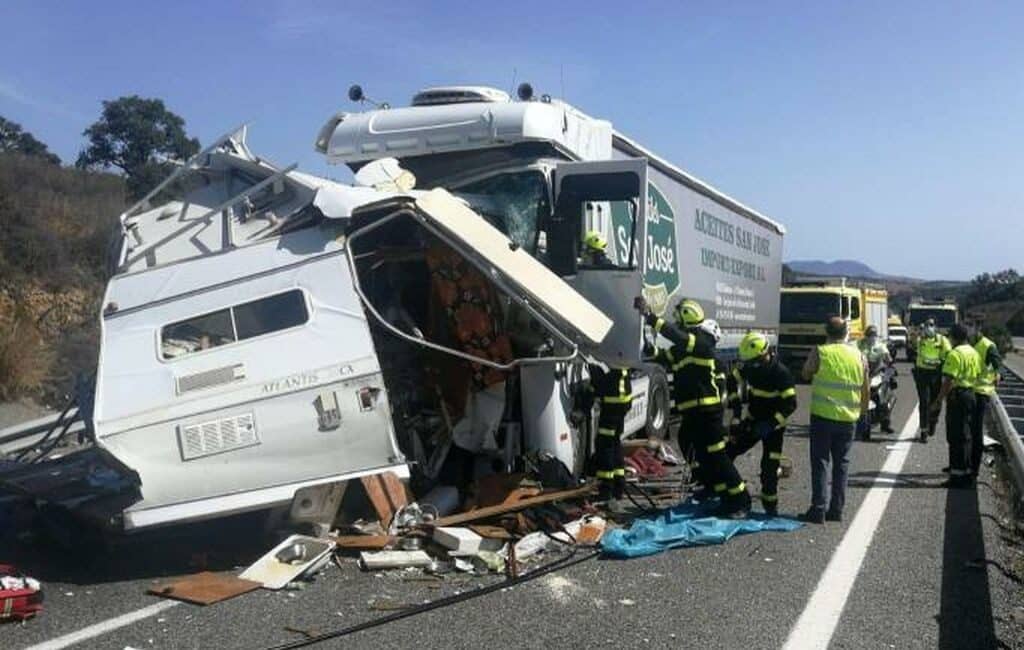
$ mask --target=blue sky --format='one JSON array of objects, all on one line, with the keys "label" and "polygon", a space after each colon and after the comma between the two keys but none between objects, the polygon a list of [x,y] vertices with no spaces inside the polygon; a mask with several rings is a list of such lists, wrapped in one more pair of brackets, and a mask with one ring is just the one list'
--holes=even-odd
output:
[{"label": "blue sky", "polygon": [[962,280],[982,271],[1024,265],[1024,3],[955,2],[590,2],[420,3],[273,2],[5,2],[0,7],[0,114],[20,123],[70,162],[82,145],[81,131],[99,115],[101,100],[131,94],[162,98],[204,143],[242,122],[251,121],[250,146],[278,163],[298,162],[303,170],[344,177],[339,169],[327,166],[311,147],[318,128],[335,110],[355,108],[346,100],[347,85],[359,81],[371,97],[405,105],[416,89],[434,84],[481,83],[511,89],[514,76],[602,118],[681,166],[787,225],[786,258],[857,258],[884,272]]}]

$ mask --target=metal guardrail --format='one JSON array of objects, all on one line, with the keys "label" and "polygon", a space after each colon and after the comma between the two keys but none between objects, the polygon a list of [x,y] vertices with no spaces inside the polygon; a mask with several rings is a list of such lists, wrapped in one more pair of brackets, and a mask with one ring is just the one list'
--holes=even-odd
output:
[{"label": "metal guardrail", "polygon": [[1016,491],[1015,505],[1019,513],[1024,505],[1024,437],[1024,379],[1008,367],[1003,367],[1002,378],[988,415],[988,432],[1002,444],[1005,451],[1006,459]]}]

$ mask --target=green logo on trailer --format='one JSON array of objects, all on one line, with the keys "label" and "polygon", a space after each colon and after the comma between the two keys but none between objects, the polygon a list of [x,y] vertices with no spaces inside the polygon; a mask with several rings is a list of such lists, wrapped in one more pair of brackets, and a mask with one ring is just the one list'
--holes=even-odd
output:
[{"label": "green logo on trailer", "polygon": [[[675,215],[667,199],[653,184],[649,183],[648,190],[646,254],[643,267],[644,295],[656,314],[664,314],[670,299],[679,287],[679,280],[676,242]],[[615,203],[612,207],[612,219],[615,230],[615,248],[619,264],[628,265],[629,239],[632,224],[625,203]]]}]

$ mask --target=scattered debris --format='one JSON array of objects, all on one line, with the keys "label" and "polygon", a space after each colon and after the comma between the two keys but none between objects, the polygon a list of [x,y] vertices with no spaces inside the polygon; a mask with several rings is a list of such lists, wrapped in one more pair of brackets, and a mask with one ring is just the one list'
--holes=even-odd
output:
[{"label": "scattered debris", "polygon": [[43,593],[41,585],[37,580],[23,574],[11,565],[0,564],[0,621],[16,620],[21,621],[27,620],[42,612],[43,608]]},{"label": "scattered debris", "polygon": [[258,582],[265,588],[274,590],[279,589],[301,576],[314,573],[330,560],[330,556],[335,547],[333,541],[300,535],[292,535],[259,559],[241,574],[241,578]]},{"label": "scattered debris", "polygon": [[244,579],[228,574],[208,572],[202,572],[171,583],[156,586],[149,589],[147,593],[201,605],[210,605],[258,589],[262,586],[260,582]]},{"label": "scattered debris", "polygon": [[636,605],[636,601],[631,599],[626,598],[618,600],[619,604],[620,604],[624,606],[632,606]]},{"label": "scattered debris", "polygon": [[414,551],[388,551],[366,552],[360,553],[360,565],[366,570],[394,569],[410,567],[418,567],[423,568],[431,566],[432,558],[425,552],[421,550]]},{"label": "scattered debris", "polygon": [[591,483],[578,488],[545,493],[540,495],[494,506],[486,507],[438,519],[435,523],[438,526],[454,526],[469,522],[490,518],[528,508],[561,500],[569,500],[581,498],[590,495],[595,488]]},{"label": "scattered debris", "polygon": [[387,535],[342,535],[330,537],[338,549],[351,550],[381,550],[393,546],[397,541],[398,537]]}]

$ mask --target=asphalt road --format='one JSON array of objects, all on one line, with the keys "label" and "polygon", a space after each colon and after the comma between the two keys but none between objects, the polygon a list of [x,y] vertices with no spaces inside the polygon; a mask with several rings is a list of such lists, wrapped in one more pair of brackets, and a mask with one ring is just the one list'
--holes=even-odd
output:
[{"label": "asphalt road", "polygon": [[[782,648],[845,535],[869,492],[893,488],[859,570],[845,554],[834,564],[856,576],[830,645],[834,648],[972,648],[1023,647],[1024,604],[1016,571],[1024,552],[1002,510],[1001,484],[987,467],[976,491],[948,491],[940,487],[946,458],[943,429],[930,444],[894,443],[895,435],[854,444],[846,519],[842,524],[810,525],[792,533],[741,536],[722,546],[680,550],[629,561],[591,560],[513,588],[322,644],[326,647],[619,647]],[[422,602],[486,584],[478,578],[429,582],[415,572],[365,573],[350,562],[328,568],[317,581],[298,592],[256,592],[206,608],[179,604],[79,644],[83,648],[262,648],[304,638],[298,630],[321,632],[384,616],[393,606]],[[188,572],[188,565],[206,562],[214,568],[241,566],[264,550],[251,542],[258,537],[237,522],[213,532],[219,546],[211,551],[201,538],[136,543],[105,558],[10,546],[11,555],[46,584],[48,608],[40,618],[25,624],[0,626],[0,648],[28,648],[166,601],[144,594],[156,577]],[[805,510],[809,499],[807,412],[802,406],[786,442],[785,452],[794,460],[794,475],[782,482],[781,509],[790,515]],[[894,424],[900,431],[917,404],[908,370],[904,363]],[[888,456],[908,447],[910,452],[898,475],[878,475]],[[742,460],[741,470],[757,491],[757,451]],[[807,405],[808,387],[800,386],[801,403]],[[191,550],[205,550],[206,557],[193,557]]]}]

